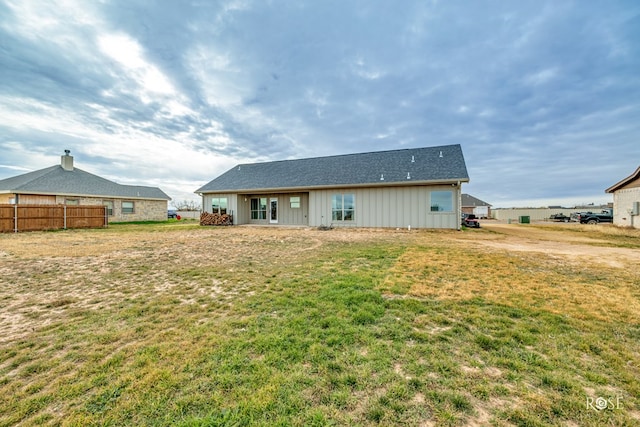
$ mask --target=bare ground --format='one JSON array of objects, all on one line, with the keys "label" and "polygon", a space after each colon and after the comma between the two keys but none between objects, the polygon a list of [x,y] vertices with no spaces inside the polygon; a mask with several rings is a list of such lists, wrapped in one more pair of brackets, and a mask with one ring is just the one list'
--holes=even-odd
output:
[{"label": "bare ground", "polygon": [[[112,309],[125,299],[145,298],[150,292],[178,299],[186,307],[212,297],[219,301],[221,315],[232,311],[234,302],[269,282],[265,272],[293,269],[319,254],[327,255],[335,245],[345,245],[357,242],[390,242],[406,244],[407,248],[389,274],[405,278],[412,284],[408,293],[410,297],[447,298],[467,298],[480,295],[488,300],[509,304],[516,299],[541,298],[532,302],[552,312],[560,310],[579,317],[586,312],[609,318],[615,317],[640,322],[640,306],[637,288],[623,283],[613,283],[613,288],[590,284],[588,289],[580,283],[550,283],[523,280],[521,284],[482,282],[483,272],[472,275],[456,270],[447,270],[447,264],[460,263],[460,259],[451,260],[449,252],[439,258],[437,253],[425,251],[433,246],[448,245],[457,249],[465,256],[483,253],[501,256],[515,254],[535,257],[541,261],[569,266],[568,271],[593,267],[624,272],[628,282],[629,271],[640,271],[640,251],[637,246],[621,247],[610,235],[589,232],[602,229],[593,227],[583,234],[567,231],[569,226],[543,227],[484,222],[481,230],[455,231],[340,229],[325,231],[308,228],[234,227],[222,228],[203,228],[186,225],[164,231],[151,231],[147,228],[138,228],[90,231],[43,232],[0,235],[0,350],[7,343],[19,340],[36,330],[59,321],[71,311]],[[506,403],[494,397],[488,402],[475,406],[476,415],[467,421],[467,425],[486,425],[491,422],[489,409],[502,407]],[[460,370],[470,375],[502,376],[497,367],[487,370],[465,365]],[[419,273],[434,266],[441,269],[427,280]],[[395,373],[408,378],[401,364],[395,364]],[[621,230],[619,234],[640,237],[634,230]],[[418,392],[413,399],[422,404],[426,397]],[[509,267],[489,265],[487,271]],[[431,330],[432,335],[441,332],[444,328]],[[547,274],[536,269],[532,274]],[[436,425],[427,420],[423,425]],[[569,309],[564,301],[572,301]],[[137,276],[142,272],[145,280]]]},{"label": "bare ground", "polygon": [[[608,244],[607,240],[600,238],[560,233],[561,225],[543,228],[543,229],[514,224],[484,223],[484,228],[496,234],[492,236],[484,235],[479,239],[473,241],[479,247],[485,246],[509,251],[526,252],[540,252],[552,257],[563,258],[571,262],[584,264],[597,263],[619,268],[629,268],[640,264],[640,250],[631,248],[602,246]],[[611,227],[602,225],[598,227]],[[569,225],[564,228],[573,226]]]},{"label": "bare ground", "polygon": [[[135,298],[148,292],[148,286],[153,286],[155,292],[171,295],[176,287],[189,279],[188,274],[197,275],[200,268],[223,267],[224,274],[194,286],[190,295],[176,295],[186,304],[196,303],[198,295],[207,295],[231,302],[239,295],[250,290],[252,283],[233,282],[234,272],[253,266],[287,266],[295,268],[296,260],[308,259],[329,244],[346,244],[365,241],[390,241],[423,244],[434,238],[444,238],[461,245],[461,249],[470,252],[487,250],[542,254],[558,261],[577,265],[598,264],[614,268],[637,269],[640,265],[640,250],[631,248],[603,246],[607,241],[596,237],[573,235],[549,228],[543,229],[518,225],[483,223],[483,232],[433,231],[416,230],[342,229],[323,231],[310,228],[278,228],[249,226],[222,228],[196,228],[187,226],[166,232],[131,229],[125,232],[106,230],[94,231],[82,230],[59,232],[41,232],[0,235],[0,344],[18,339],[36,328],[42,327],[56,320],[70,303],[77,310],[98,310],[113,306],[124,298]],[[141,268],[150,270],[146,276],[153,281],[142,283],[134,276]],[[181,264],[189,271],[180,271]]]}]

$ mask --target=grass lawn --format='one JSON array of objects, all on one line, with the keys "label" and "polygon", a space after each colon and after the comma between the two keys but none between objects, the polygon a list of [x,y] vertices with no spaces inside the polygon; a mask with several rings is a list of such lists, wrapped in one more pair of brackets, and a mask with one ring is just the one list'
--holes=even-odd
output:
[{"label": "grass lawn", "polygon": [[200,227],[194,222],[170,222],[155,224],[112,224],[108,229],[10,234],[0,235],[0,426],[24,425],[263,426],[385,425],[640,426],[640,233],[605,227],[515,225],[466,231],[349,230],[319,230],[258,227]]}]

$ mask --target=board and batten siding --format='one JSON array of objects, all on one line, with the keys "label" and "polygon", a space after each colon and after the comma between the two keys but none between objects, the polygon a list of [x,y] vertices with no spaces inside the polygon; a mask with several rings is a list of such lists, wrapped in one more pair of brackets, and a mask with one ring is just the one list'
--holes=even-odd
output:
[{"label": "board and batten siding", "polygon": [[204,194],[202,198],[203,200],[202,210],[205,212],[212,213],[212,198],[226,198],[228,204],[227,208],[227,212],[233,215],[234,224],[238,224],[237,217],[241,217],[244,213],[238,205],[238,195],[234,193],[235,194],[223,194]]},{"label": "board and batten siding", "polygon": [[[393,228],[435,228],[458,229],[460,220],[459,215],[460,191],[458,187],[446,186],[414,186],[410,187],[352,188],[325,190],[314,190],[309,192],[309,226],[330,226]],[[332,197],[336,194],[355,194],[355,221],[332,221]],[[453,212],[431,212],[430,205],[430,196],[432,191],[452,191],[453,197]]]},{"label": "board and batten siding", "polygon": [[[228,213],[233,213],[233,220],[235,225],[248,224],[270,224],[269,217],[269,203],[272,198],[278,198],[278,225],[308,225],[309,197],[308,193],[280,193],[258,194],[206,194],[203,198],[203,210],[206,212],[212,212],[212,198],[227,198],[228,204]],[[251,198],[267,198],[267,219],[263,220],[251,220]],[[300,208],[291,208],[290,203],[290,197],[300,197],[301,204]]]},{"label": "board and batten siding", "polygon": [[[309,200],[308,193],[270,193],[266,194],[245,194],[238,195],[238,214],[236,224],[270,224],[269,213],[270,200],[274,198],[278,200],[278,225],[299,225],[303,226],[308,225],[308,220]],[[251,198],[267,198],[267,218],[263,220],[251,219]],[[290,197],[300,197],[300,208],[291,208]]]},{"label": "board and batten siding", "polygon": [[[308,208],[309,206],[308,193],[289,193],[285,194],[280,194],[276,196],[269,196],[269,198],[274,197],[278,197],[279,215],[279,223],[289,225],[308,225]],[[300,208],[291,208],[290,197],[300,197]]]}]

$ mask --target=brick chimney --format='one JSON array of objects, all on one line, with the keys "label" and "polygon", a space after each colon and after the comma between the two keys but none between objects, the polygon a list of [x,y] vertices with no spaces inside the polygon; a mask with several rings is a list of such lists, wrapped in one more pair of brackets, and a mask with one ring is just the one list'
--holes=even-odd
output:
[{"label": "brick chimney", "polygon": [[62,168],[66,171],[72,171],[74,170],[73,161],[73,156],[70,155],[70,150],[66,149],[68,150],[63,150],[65,151],[65,155],[61,157],[61,164]]}]

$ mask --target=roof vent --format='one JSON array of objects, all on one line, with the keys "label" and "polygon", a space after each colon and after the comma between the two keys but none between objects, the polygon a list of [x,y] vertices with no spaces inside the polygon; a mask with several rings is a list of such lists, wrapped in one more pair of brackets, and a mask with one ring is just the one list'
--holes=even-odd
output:
[{"label": "roof vent", "polygon": [[408,171],[407,175],[407,179],[411,179],[410,174]]},{"label": "roof vent", "polygon": [[412,163],[415,163],[415,159],[414,155],[412,155],[411,160]]},{"label": "roof vent", "polygon": [[380,181],[384,181],[384,176],[385,175],[381,174]]},{"label": "roof vent", "polygon": [[441,150],[439,153],[439,158],[443,158],[443,154]]}]

